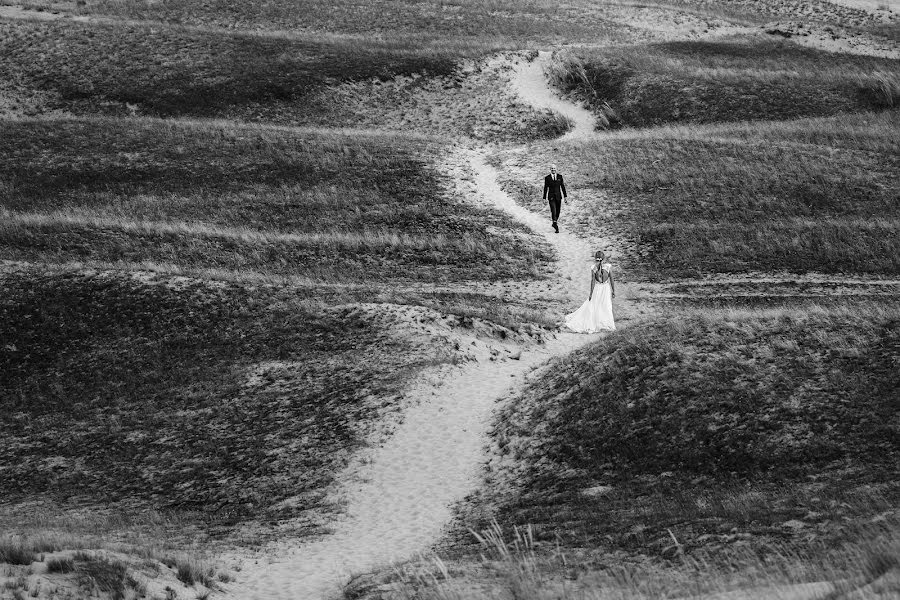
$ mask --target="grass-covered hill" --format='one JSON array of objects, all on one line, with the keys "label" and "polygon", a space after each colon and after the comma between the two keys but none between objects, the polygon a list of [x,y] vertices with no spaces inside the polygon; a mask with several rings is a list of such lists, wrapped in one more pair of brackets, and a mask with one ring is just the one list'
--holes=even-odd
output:
[{"label": "grass-covered hill", "polygon": [[[670,127],[606,134],[593,141],[560,145],[554,149],[557,162],[565,165],[569,178],[579,181],[573,224],[583,236],[613,237],[631,276],[670,281],[700,275],[776,271],[827,273],[839,279],[855,274],[892,277],[900,273],[897,257],[900,157],[898,112],[891,111],[819,119]],[[518,175],[543,163],[551,152],[546,144],[534,144],[527,153],[499,153],[497,163],[508,167],[505,187],[535,209],[540,208],[540,188]]]},{"label": "grass-covered hill", "polygon": [[[112,503],[195,510],[215,520],[236,521],[261,514],[285,517],[315,507],[324,488],[379,411],[398,407],[400,391],[422,368],[454,359],[450,350],[424,337],[411,342],[352,306],[330,308],[297,290],[163,277],[149,281],[125,273],[45,272],[35,268],[4,273],[0,358],[3,448],[0,458],[6,502],[35,498],[82,503]],[[376,360],[383,368],[373,372],[369,360]]]},{"label": "grass-covered hill", "polygon": [[391,77],[416,73],[437,75],[450,73],[454,66],[453,55],[426,55],[394,50],[361,40],[348,41],[308,41],[182,29],[175,27],[128,26],[116,23],[74,23],[67,21],[35,22],[3,22],[0,43],[3,68],[18,85],[52,93],[60,105],[88,111],[102,111],[104,103],[132,103],[149,114],[161,116],[215,116],[235,107],[257,106],[280,102],[295,120],[313,119],[324,121],[331,111],[323,96],[328,82]]},{"label": "grass-covered hill", "polygon": [[492,44],[534,42],[548,44],[605,39],[619,40],[640,31],[640,26],[631,26],[621,18],[635,8],[674,10],[711,18],[725,18],[741,24],[756,25],[779,19],[802,19],[874,32],[886,36],[897,36],[900,18],[888,11],[875,15],[865,9],[819,0],[670,0],[664,2],[620,2],[600,3],[589,0],[576,0],[562,4],[551,0],[533,0],[525,3],[515,0],[402,0],[362,3],[351,0],[276,0],[264,3],[233,3],[226,0],[146,3],[140,0],[88,0],[75,6],[60,4],[51,0],[34,0],[30,5],[55,9],[61,8],[82,15],[110,15],[122,18],[255,30],[298,30],[369,35],[373,33],[432,39],[464,40],[481,44],[489,38]]},{"label": "grass-covered hill", "polygon": [[[0,20],[0,160],[0,378],[1,436],[0,562],[11,564],[7,550],[28,561],[3,575],[10,583],[0,595],[41,590],[41,553],[121,546],[138,560],[153,548],[209,554],[198,542],[252,546],[277,530],[294,536],[323,532],[328,512],[342,510],[325,496],[350,457],[398,418],[412,382],[465,359],[454,339],[494,333],[510,341],[526,323],[545,326],[551,321],[524,303],[502,302],[478,285],[502,280],[533,281],[543,278],[552,256],[548,246],[504,214],[454,196],[454,183],[438,168],[449,142],[434,128],[370,127],[385,115],[345,101],[363,83],[410,103],[424,84],[433,97],[445,85],[488,106],[498,100],[471,91],[497,85],[480,72],[483,49],[412,47],[376,39],[284,36],[116,22]],[[493,130],[510,121],[545,138],[566,128],[554,118],[517,106]],[[480,132],[496,115],[474,104],[449,130]],[[97,583],[88,560],[75,557],[72,578]],[[119,568],[113,596],[127,577]]]},{"label": "grass-covered hill", "polygon": [[2,116],[68,115],[147,116],[170,118],[212,118],[270,124],[364,127],[426,134],[465,135],[482,139],[538,139],[558,136],[568,126],[556,116],[535,110],[496,88],[496,74],[482,72],[493,45],[486,45],[360,36],[337,36],[291,33],[268,35],[230,29],[198,29],[156,23],[115,21],[77,22],[70,19],[0,21],[0,110]]},{"label": "grass-covered hill", "polygon": [[[623,329],[531,375],[529,386],[497,416],[485,486],[460,508],[460,524],[443,546],[456,559],[438,579],[416,579],[409,597],[447,598],[433,585],[494,568],[478,560],[467,528],[531,526],[503,574],[503,594],[531,599],[619,588],[657,598],[780,581],[865,581],[897,569],[900,316],[885,285],[885,301],[827,298],[831,281],[896,279],[900,274],[898,60],[810,49],[763,34],[767,22],[786,19],[885,44],[898,38],[898,17],[815,0],[615,2],[533,0],[231,1],[88,0],[64,4],[34,0],[18,18],[0,18],[0,528],[0,597],[47,591],[35,582],[54,567],[76,587],[118,596],[153,594],[138,571],[216,588],[213,569],[167,558],[171,551],[214,552],[231,543],[245,550],[280,535],[323,534],[340,507],[328,493],[355,452],[401,421],[411,384],[466,359],[476,336],[527,346],[534,325],[552,328],[563,310],[545,278],[554,256],[548,244],[509,217],[459,193],[456,143],[489,145],[504,188],[526,207],[545,213],[537,174],[556,161],[572,188],[564,228],[610,249],[625,287],[616,302],[640,302],[651,318],[622,320]],[[564,94],[589,106],[608,129],[587,140],[556,141],[571,124],[555,113],[536,111],[506,88],[512,64],[497,52],[548,50],[562,44],[547,78]],[[735,275],[752,300],[741,304],[694,288],[709,275],[726,288]],[[799,300],[790,273],[818,281],[819,305]],[[628,283],[679,292],[685,303],[662,302]],[[537,282],[540,293],[509,294]]]},{"label": "grass-covered hill", "polygon": [[707,123],[754,120],[781,120],[890,109],[900,105],[900,83],[895,60],[842,54],[803,47],[783,40],[754,36],[711,41],[686,41],[582,50],[562,56],[551,76],[559,89],[585,102],[601,115],[601,124],[607,127],[643,127],[674,123]]},{"label": "grass-covered hill", "polygon": [[[322,281],[447,280],[538,276],[549,255],[517,225],[498,212],[448,201],[447,183],[432,167],[441,148],[432,140],[411,136],[319,132],[243,126],[221,123],[181,123],[153,120],[132,120],[125,129],[119,119],[8,120],[1,143],[5,186],[0,231],[0,258],[47,262],[165,264],[184,270],[218,270],[301,277]],[[487,234],[487,226],[511,233],[503,237]]]},{"label": "grass-covered hill", "polygon": [[362,3],[351,0],[313,0],[233,3],[226,0],[148,3],[137,0],[115,1],[90,0],[75,8],[76,13],[88,15],[113,15],[121,18],[162,21],[174,23],[248,29],[304,31],[420,39],[437,39],[452,44],[461,41],[478,46],[513,44],[539,40],[545,43],[557,43],[566,39],[616,35],[618,27],[604,17],[602,10],[586,10],[590,2],[579,2],[564,6],[544,0],[523,3],[512,0],[455,0],[450,2],[438,0],[406,0]]},{"label": "grass-covered hill", "polygon": [[[473,598],[493,597],[472,581],[527,598],[564,597],[606,593],[622,598],[657,597],[802,581],[845,580],[848,586],[863,587],[897,566],[900,435],[900,378],[900,315],[893,303],[848,302],[764,310],[676,310],[655,321],[625,330],[551,363],[546,372],[500,414],[491,437],[497,457],[488,467],[482,491],[462,505],[466,525],[478,531],[496,529],[498,536],[481,545],[462,527],[454,538],[458,559],[460,547],[494,558],[478,567],[463,559],[437,598],[455,598],[448,590],[459,584]],[[423,584],[415,569],[403,576],[409,585]],[[898,589],[885,582],[887,597]]]},{"label": "grass-covered hill", "polygon": [[853,303],[830,307],[803,306],[759,311],[723,310],[683,314],[682,318],[624,331],[554,364],[550,375],[535,386],[522,419],[507,418],[525,407],[512,407],[502,421],[511,423],[505,435],[518,439],[539,427],[540,448],[533,453],[601,483],[616,484],[667,473],[670,479],[760,482],[802,481],[813,474],[820,483],[838,472],[847,484],[862,485],[880,482],[900,464],[896,417],[900,351],[900,319],[890,304]]}]

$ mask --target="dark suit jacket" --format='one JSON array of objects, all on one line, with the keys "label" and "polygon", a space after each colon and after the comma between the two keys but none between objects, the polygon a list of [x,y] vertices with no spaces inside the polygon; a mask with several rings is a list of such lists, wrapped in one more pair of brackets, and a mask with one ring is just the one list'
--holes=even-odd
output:
[{"label": "dark suit jacket", "polygon": [[544,200],[548,198],[548,191],[549,193],[549,198],[559,200],[567,196],[562,174],[557,173],[556,180],[552,179],[551,175],[547,175],[544,180],[543,196]]}]

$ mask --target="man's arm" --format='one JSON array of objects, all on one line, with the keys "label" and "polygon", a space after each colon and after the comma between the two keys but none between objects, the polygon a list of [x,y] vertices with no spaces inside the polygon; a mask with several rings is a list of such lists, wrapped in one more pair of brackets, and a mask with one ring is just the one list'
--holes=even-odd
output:
[{"label": "man's arm", "polygon": [[567,198],[567,194],[564,182],[564,178],[560,173],[559,178],[559,182],[562,193],[564,198]]},{"label": "man's arm", "polygon": [[549,188],[549,184],[548,179],[546,176],[544,180],[543,195],[543,199],[546,200],[547,198],[547,193]]}]

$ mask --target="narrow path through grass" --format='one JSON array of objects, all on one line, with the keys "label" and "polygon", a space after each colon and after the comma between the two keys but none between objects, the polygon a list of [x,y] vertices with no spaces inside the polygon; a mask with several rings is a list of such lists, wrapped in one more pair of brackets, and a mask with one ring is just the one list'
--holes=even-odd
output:
[{"label": "narrow path through grass", "polygon": [[[476,488],[488,428],[495,405],[518,391],[525,374],[556,356],[563,355],[599,337],[562,333],[542,347],[524,350],[502,343],[487,344],[474,338],[460,338],[460,344],[473,346],[478,362],[439,373],[440,383],[426,382],[414,393],[419,397],[389,441],[360,457],[338,480],[345,482],[340,493],[347,507],[345,519],[335,524],[333,534],[294,548],[290,539],[266,551],[266,561],[243,565],[241,578],[230,591],[234,597],[275,598],[327,598],[354,574],[427,552],[453,518],[452,506]],[[580,296],[580,280],[588,268],[591,249],[587,243],[570,233],[555,234],[549,226],[549,219],[521,207],[500,188],[497,172],[486,162],[483,150],[461,147],[448,155],[449,171],[473,173],[480,202],[501,210],[545,237],[557,254],[556,276],[551,284],[565,289],[573,299]],[[593,118],[586,110],[556,98],[543,80],[542,61],[516,65],[515,86],[522,97],[538,108],[550,108],[571,119],[575,126],[568,135],[585,136],[593,132]],[[523,282],[517,293],[527,294],[539,284]]]}]

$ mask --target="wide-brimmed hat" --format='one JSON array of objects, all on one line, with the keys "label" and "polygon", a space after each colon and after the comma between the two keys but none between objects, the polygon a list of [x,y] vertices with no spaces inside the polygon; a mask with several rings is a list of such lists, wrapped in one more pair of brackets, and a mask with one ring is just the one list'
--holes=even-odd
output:
[{"label": "wide-brimmed hat", "polygon": [[605,253],[601,250],[599,250],[595,252],[594,256],[595,260],[603,260],[605,257]]}]

